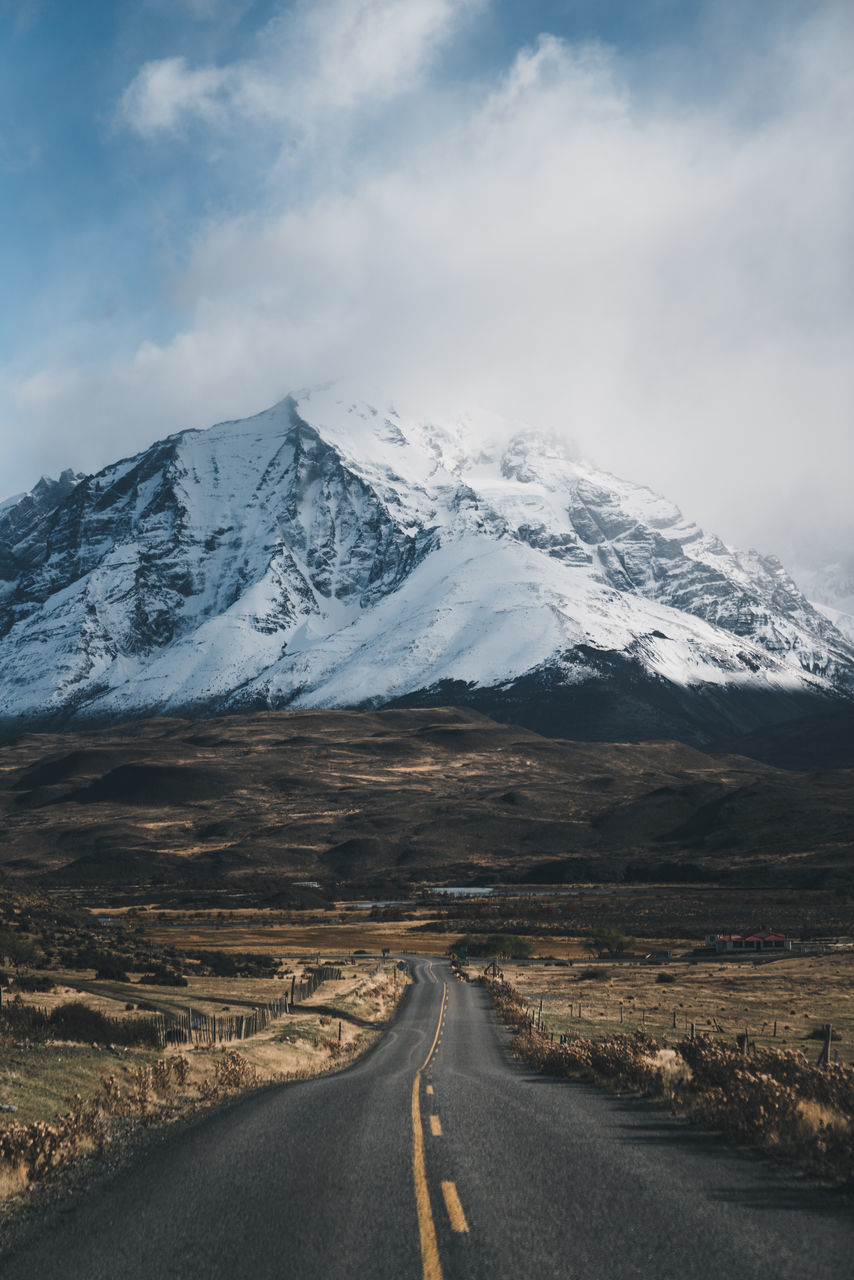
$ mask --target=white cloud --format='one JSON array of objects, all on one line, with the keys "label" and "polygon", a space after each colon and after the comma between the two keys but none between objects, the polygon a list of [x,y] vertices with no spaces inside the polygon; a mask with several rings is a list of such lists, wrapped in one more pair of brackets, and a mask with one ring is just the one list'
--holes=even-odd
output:
[{"label": "white cloud", "polygon": [[195,117],[211,123],[222,111],[221,94],[227,79],[226,73],[215,68],[190,69],[183,57],[174,57],[146,63],[123,94],[120,105],[120,113],[141,136],[148,137],[160,131],[177,129],[189,118]]},{"label": "white cloud", "polygon": [[[253,0],[176,0],[182,7],[188,10],[193,17],[200,21],[236,21],[247,9],[251,4]],[[175,0],[167,0],[168,5],[173,7],[177,4]]]},{"label": "white cloud", "polygon": [[376,105],[413,91],[441,47],[466,18],[482,7],[486,0],[297,0],[274,17],[259,36],[257,56],[218,67],[190,68],[182,57],[146,62],[122,96],[118,110],[120,120],[146,138],[159,131],[174,131],[192,117],[234,125],[246,120],[288,122],[303,130],[325,115]]},{"label": "white cloud", "polygon": [[[684,505],[689,514],[734,539],[760,538],[783,509],[806,530],[849,512],[854,445],[849,419],[854,398],[851,208],[854,172],[850,143],[854,90],[846,59],[851,24],[840,9],[791,31],[760,63],[740,49],[729,96],[702,107],[631,88],[615,54],[543,37],[476,101],[446,102],[430,140],[398,151],[382,170],[354,167],[348,183],[314,193],[308,203],[205,225],[176,288],[189,322],[173,342],[145,344],[132,360],[76,374],[71,385],[46,374],[28,390],[11,388],[8,416],[35,434],[57,432],[51,421],[85,425],[88,457],[64,444],[62,464],[90,466],[177,429],[256,411],[296,386],[354,372],[416,404],[476,400],[575,437],[594,459],[625,476],[653,484]],[[389,24],[387,44],[369,39],[371,27],[400,6],[327,2],[323,10],[342,19],[336,32],[321,34],[303,3],[293,19],[316,53],[309,100],[350,107],[369,82],[374,105],[408,86],[454,18],[439,0],[413,5],[413,26]],[[236,80],[193,81],[184,98],[166,79],[161,102],[138,116],[173,128],[191,113],[220,125],[217,109],[273,116],[273,106],[248,105]],[[363,35],[368,70],[361,76],[336,72]]]}]

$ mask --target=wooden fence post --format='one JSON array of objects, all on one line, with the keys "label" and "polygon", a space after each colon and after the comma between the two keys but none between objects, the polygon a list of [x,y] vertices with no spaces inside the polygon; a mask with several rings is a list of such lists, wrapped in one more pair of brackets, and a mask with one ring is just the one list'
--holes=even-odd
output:
[{"label": "wooden fence post", "polygon": [[818,1061],[818,1065],[829,1065],[832,1040],[832,1033],[833,1029],[831,1023],[826,1023],[824,1030],[824,1043]]}]

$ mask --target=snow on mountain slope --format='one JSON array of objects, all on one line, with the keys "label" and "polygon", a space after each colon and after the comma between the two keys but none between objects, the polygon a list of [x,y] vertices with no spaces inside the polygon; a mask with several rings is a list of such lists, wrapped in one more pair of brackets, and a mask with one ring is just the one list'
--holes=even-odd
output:
[{"label": "snow on mountain slope", "polygon": [[568,457],[554,441],[467,419],[438,424],[367,404],[329,389],[299,394],[252,418],[174,436],[89,478],[64,473],[59,485],[0,508],[0,719],[12,722],[270,705],[345,706],[405,698],[450,682],[501,693],[537,672],[566,688],[603,680],[600,658],[619,655],[633,684],[846,698],[854,691],[854,648],[833,624],[809,605],[778,561],[731,550],[692,524],[666,500]]},{"label": "snow on mountain slope", "polygon": [[837,631],[844,636],[849,643],[854,647],[854,613],[842,611],[820,602],[813,602],[815,609],[832,624]]}]

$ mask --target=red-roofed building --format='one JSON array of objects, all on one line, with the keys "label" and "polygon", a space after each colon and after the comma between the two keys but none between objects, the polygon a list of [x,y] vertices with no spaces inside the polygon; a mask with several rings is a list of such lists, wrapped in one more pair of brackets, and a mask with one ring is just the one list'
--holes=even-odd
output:
[{"label": "red-roofed building", "polygon": [[706,936],[706,946],[713,947],[718,953],[755,952],[775,952],[792,950],[792,940],[784,933],[762,928],[741,933],[723,934],[710,934]]}]

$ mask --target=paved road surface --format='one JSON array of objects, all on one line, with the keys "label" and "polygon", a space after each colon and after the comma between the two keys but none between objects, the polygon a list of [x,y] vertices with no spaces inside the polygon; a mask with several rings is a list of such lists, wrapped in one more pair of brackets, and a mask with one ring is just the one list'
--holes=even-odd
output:
[{"label": "paved road surface", "polygon": [[415,980],[393,1029],[370,1055],[343,1074],[274,1089],[218,1113],[149,1151],[114,1179],[52,1213],[0,1267],[3,1280],[484,1280],[678,1280],[769,1280],[849,1280],[854,1274],[854,1220],[829,1199],[711,1137],[690,1131],[651,1106],[571,1082],[543,1079],[512,1063],[483,990],[453,980],[445,963],[414,960]]}]

